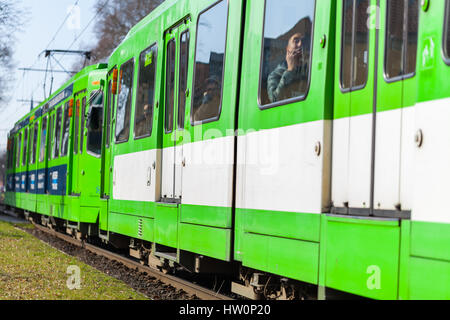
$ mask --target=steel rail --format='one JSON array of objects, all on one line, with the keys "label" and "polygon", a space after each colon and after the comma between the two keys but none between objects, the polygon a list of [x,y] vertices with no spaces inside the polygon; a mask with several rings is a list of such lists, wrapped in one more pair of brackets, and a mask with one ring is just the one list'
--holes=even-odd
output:
[{"label": "steel rail", "polygon": [[64,234],[60,233],[55,230],[44,227],[33,222],[33,225],[39,230],[79,247],[85,248],[91,252],[119,262],[133,269],[137,269],[142,272],[144,272],[154,277],[164,283],[172,286],[178,289],[182,289],[189,294],[192,294],[203,300],[233,300],[233,299],[187,281],[170,275],[165,274],[159,271],[143,265],[126,257],[110,252],[106,250]]}]

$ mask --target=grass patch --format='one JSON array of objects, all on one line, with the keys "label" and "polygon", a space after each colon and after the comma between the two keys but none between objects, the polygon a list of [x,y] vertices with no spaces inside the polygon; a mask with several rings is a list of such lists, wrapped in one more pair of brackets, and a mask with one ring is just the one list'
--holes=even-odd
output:
[{"label": "grass patch", "polygon": [[[72,257],[65,254],[53,248],[21,230],[16,229],[12,223],[0,222],[0,300],[131,300],[141,300],[148,299],[143,295],[138,293],[119,280],[112,278]],[[74,285],[75,281],[69,281],[74,278],[75,273],[68,273],[69,266],[77,266],[73,269],[79,268],[80,274],[80,289],[69,290],[67,283]]]}]

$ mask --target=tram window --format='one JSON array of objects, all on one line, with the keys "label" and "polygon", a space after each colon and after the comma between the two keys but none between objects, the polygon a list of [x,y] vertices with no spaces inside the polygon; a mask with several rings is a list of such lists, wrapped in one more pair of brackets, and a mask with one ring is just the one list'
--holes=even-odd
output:
[{"label": "tram window", "polygon": [[173,131],[173,125],[174,103],[175,77],[175,58],[176,60],[175,53],[175,40],[170,40],[167,47],[167,52],[168,56],[167,56],[166,79],[166,101],[165,106],[166,104],[165,111],[165,132],[169,133]]},{"label": "tram window", "polygon": [[79,100],[77,100],[75,106],[75,111],[74,136],[74,141],[73,146],[74,154],[77,154],[78,150],[79,131],[79,126],[80,120],[79,122],[80,112],[80,104]]},{"label": "tram window", "polygon": [[155,95],[156,68],[157,64],[157,46],[153,44],[153,46],[145,50],[140,54],[139,65],[139,80],[137,98],[135,110],[135,116],[134,135],[136,139],[146,137],[151,135]]},{"label": "tram window", "polygon": [[28,137],[28,128],[25,128],[24,133],[23,151],[22,154],[22,165],[23,167],[26,163],[27,157]]},{"label": "tram window", "polygon": [[216,120],[220,117],[223,86],[223,77],[225,57],[227,26],[227,14],[228,8],[227,1],[223,0],[200,15],[197,28],[196,52],[194,73],[193,107],[192,105],[191,119],[194,125],[199,123]]},{"label": "tram window", "polygon": [[189,30],[186,31],[181,34],[180,44],[181,48],[180,49],[180,70],[179,77],[180,75],[179,84],[179,89],[178,126],[179,129],[183,129],[185,120],[186,97],[187,83],[188,68],[189,60],[189,43],[190,37]]},{"label": "tram window", "polygon": [[134,63],[135,61],[131,60],[122,65],[120,72],[120,80],[118,94],[117,112],[116,117],[116,143],[128,141],[130,129],[131,103],[132,105],[132,91]]},{"label": "tram window", "polygon": [[306,0],[301,2],[288,0],[266,0],[262,61],[262,65],[260,78],[259,99],[261,105],[268,105],[291,99],[295,99],[300,100],[306,97],[309,83],[312,47],[312,33],[314,21],[315,0]]},{"label": "tram window", "polygon": [[342,43],[341,54],[341,89],[355,89],[363,87],[366,84],[368,75],[368,60],[369,38],[369,30],[367,25],[370,0],[344,0],[343,17]]},{"label": "tram window", "polygon": [[10,154],[11,152],[10,159],[10,169],[14,168],[14,156],[16,152],[15,147],[16,149],[15,139],[13,138],[11,138],[11,149]]},{"label": "tram window", "polygon": [[91,106],[88,121],[87,150],[95,154],[100,155],[101,153],[102,134],[103,116],[103,91],[98,91],[91,94]]},{"label": "tram window", "polygon": [[418,30],[418,0],[388,0],[387,22],[386,45],[385,72],[387,78],[390,79],[396,78],[411,74],[415,72],[417,52]]},{"label": "tram window", "polygon": [[45,156],[45,149],[47,138],[47,117],[44,117],[42,121],[41,132],[39,158],[39,162],[41,162],[44,160]]},{"label": "tram window", "polygon": [[418,27],[419,11],[419,7],[418,0],[409,0],[408,5],[407,36],[406,42],[407,46],[406,51],[405,74],[411,74],[415,72],[416,66],[417,57],[418,39]]},{"label": "tram window", "polygon": [[81,118],[81,122],[80,141],[80,153],[84,152],[83,151],[84,136],[85,122],[86,101],[86,97],[83,97],[82,100]]},{"label": "tram window", "polygon": [[108,93],[107,97],[108,101],[107,100],[106,128],[106,134],[105,145],[108,149],[110,142],[110,126],[112,109],[113,107],[114,95],[112,95],[112,81],[109,81],[108,86]]},{"label": "tram window", "polygon": [[16,166],[17,168],[20,167],[20,157],[21,145],[22,133],[19,133],[18,137],[17,138],[16,158]]},{"label": "tram window", "polygon": [[10,140],[9,158],[9,167],[11,170],[14,166],[14,160],[15,150],[16,146],[14,137],[11,137]]},{"label": "tram window", "polygon": [[449,63],[450,65],[450,0],[446,0],[446,7],[445,11],[446,11],[445,15],[444,30],[443,47],[444,53],[444,57],[448,65]]},{"label": "tram window", "polygon": [[57,109],[56,115],[55,132],[54,137],[54,141],[53,158],[55,158],[59,157],[59,152],[61,133],[62,107],[61,107]]},{"label": "tram window", "polygon": [[34,127],[31,127],[30,125],[29,134],[29,143],[28,158],[26,164],[33,164],[32,156],[32,152],[34,141],[34,134],[33,136],[34,131]]},{"label": "tram window", "polygon": [[11,167],[11,138],[8,138],[7,147],[7,169],[10,169]]},{"label": "tram window", "polygon": [[344,0],[343,17],[342,41],[341,54],[341,87],[344,89],[349,89],[351,86],[351,70],[353,39],[353,23],[354,19],[353,8],[354,0]]},{"label": "tram window", "polygon": [[50,120],[48,132],[48,139],[47,156],[48,160],[52,159],[51,158],[52,143],[54,123],[55,116],[53,115],[49,118]]},{"label": "tram window", "polygon": [[65,105],[64,109],[64,113],[63,132],[61,150],[61,155],[62,157],[66,156],[68,152],[69,140],[70,119],[69,114],[69,104],[68,101]]},{"label": "tram window", "polygon": [[30,163],[33,164],[36,162],[36,158],[37,144],[39,128],[38,124],[40,123],[36,122],[34,126],[33,137],[33,141],[32,154]]},{"label": "tram window", "polygon": [[9,169],[12,169],[14,165],[14,161],[15,147],[14,138],[10,138],[10,142],[9,157]]}]

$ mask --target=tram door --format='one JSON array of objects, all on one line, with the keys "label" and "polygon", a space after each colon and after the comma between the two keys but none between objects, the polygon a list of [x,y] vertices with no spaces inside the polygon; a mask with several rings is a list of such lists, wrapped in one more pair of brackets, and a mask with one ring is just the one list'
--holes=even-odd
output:
[{"label": "tram door", "polygon": [[165,86],[163,139],[161,189],[161,201],[171,203],[180,203],[182,196],[181,178],[182,172],[183,146],[186,104],[188,92],[186,92],[189,37],[188,19],[181,24],[168,30],[165,36]]},{"label": "tram door", "polygon": [[80,117],[80,104],[79,95],[78,93],[74,95],[73,110],[73,128],[72,132],[73,136],[73,144],[71,162],[71,170],[72,174],[71,181],[69,188],[70,195],[76,195],[78,190],[78,159],[79,147]]},{"label": "tram door", "polygon": [[392,217],[401,216],[401,211],[407,207],[404,197],[407,177],[403,171],[409,166],[406,162],[410,156],[404,155],[409,145],[406,131],[409,124],[408,100],[405,96],[412,96],[413,81],[415,65],[415,53],[417,46],[417,28],[418,4],[417,0],[403,0],[399,1],[385,0],[345,0],[337,4],[338,21],[337,26],[337,60],[336,77],[334,123],[333,136],[333,175],[332,198],[336,213],[354,215]]},{"label": "tram door", "polygon": [[82,153],[82,120],[84,119],[82,107],[82,98],[85,94],[85,91],[76,93],[74,96],[73,117],[73,144],[72,171],[73,175],[72,177],[71,190],[71,194],[75,196],[79,196],[81,192],[80,189],[80,178],[81,174],[80,163],[80,157]]},{"label": "tram door", "polygon": [[113,82],[112,77],[113,71],[108,76],[108,80],[107,95],[104,107],[103,124],[104,132],[103,136],[102,151],[102,164],[101,191],[101,197],[109,200],[110,194],[110,177],[112,169],[111,166],[111,153],[110,149],[111,137],[111,121],[112,109],[114,105],[114,99],[115,95],[112,94],[112,84]]},{"label": "tram door", "polygon": [[[358,216],[364,219],[345,219],[341,216],[327,226],[326,254],[325,285],[332,288],[374,298],[394,299],[398,298],[399,282],[399,260],[401,240],[401,218],[408,218],[410,214],[410,184],[408,180],[412,176],[413,140],[414,114],[411,114],[415,91],[414,84],[417,46],[418,0],[346,0],[337,2],[336,57],[333,141],[332,214]],[[375,266],[381,271],[379,281],[385,284],[374,290],[366,284],[368,270]],[[342,259],[346,252],[352,252],[358,259]],[[348,279],[339,278],[335,274],[348,275]]]},{"label": "tram door", "polygon": [[382,1],[380,8],[380,22],[378,64],[378,84],[375,90],[377,95],[373,183],[373,199],[374,215],[402,218],[409,218],[412,207],[412,182],[413,160],[415,148],[414,141],[414,105],[416,101],[417,89],[416,71],[419,13],[419,0],[390,1]]}]

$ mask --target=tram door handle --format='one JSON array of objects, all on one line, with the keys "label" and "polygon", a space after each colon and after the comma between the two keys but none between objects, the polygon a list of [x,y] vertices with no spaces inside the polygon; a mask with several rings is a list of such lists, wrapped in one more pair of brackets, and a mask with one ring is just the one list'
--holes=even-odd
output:
[{"label": "tram door handle", "polygon": [[151,186],[151,167],[148,167],[147,172],[147,185],[148,187]]}]

